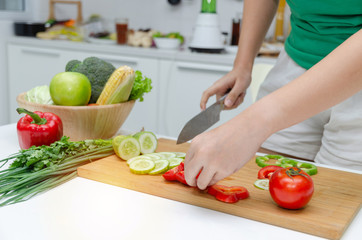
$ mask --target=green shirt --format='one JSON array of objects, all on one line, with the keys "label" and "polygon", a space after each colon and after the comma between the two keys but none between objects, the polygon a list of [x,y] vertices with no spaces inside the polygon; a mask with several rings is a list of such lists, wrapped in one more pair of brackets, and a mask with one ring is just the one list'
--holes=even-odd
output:
[{"label": "green shirt", "polygon": [[299,65],[304,68],[308,69],[321,60],[349,37],[362,28],[362,0],[287,0],[291,13],[290,21],[291,23],[291,31],[285,43],[285,49],[289,56]]}]

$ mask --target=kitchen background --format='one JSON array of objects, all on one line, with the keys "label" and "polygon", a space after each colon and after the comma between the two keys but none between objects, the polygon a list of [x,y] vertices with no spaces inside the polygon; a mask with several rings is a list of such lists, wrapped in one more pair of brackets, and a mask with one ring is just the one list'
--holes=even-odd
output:
[{"label": "kitchen background", "polygon": [[[180,4],[174,6],[169,4],[167,0],[105,0],[101,1],[95,0],[82,0],[82,7],[83,19],[87,19],[91,14],[99,14],[104,18],[112,21],[117,17],[127,17],[129,20],[129,28],[134,29],[141,29],[150,28],[158,30],[162,32],[181,32],[185,37],[187,43],[191,38],[196,19],[201,7],[201,0],[182,0]],[[1,2],[15,3],[15,0],[0,0],[0,102],[1,100],[0,111],[3,113],[9,113],[8,101],[7,48],[6,49],[7,39],[14,35],[13,24],[14,21],[22,21],[43,22],[48,19],[49,11],[49,5],[48,0],[19,0],[19,2],[25,2],[26,7],[25,12],[11,12],[1,9]],[[231,36],[232,19],[243,10],[243,0],[219,0],[217,3],[217,10],[219,17],[221,31],[228,32]],[[55,12],[56,19],[64,19],[75,18],[77,14],[75,5],[57,5]],[[9,119],[8,114],[0,114],[0,125],[9,123]],[[274,25],[273,23],[266,37],[271,37],[274,33]],[[286,8],[285,15],[289,15],[289,10]],[[20,72],[23,66],[19,66]],[[288,25],[284,24],[287,30]]]}]

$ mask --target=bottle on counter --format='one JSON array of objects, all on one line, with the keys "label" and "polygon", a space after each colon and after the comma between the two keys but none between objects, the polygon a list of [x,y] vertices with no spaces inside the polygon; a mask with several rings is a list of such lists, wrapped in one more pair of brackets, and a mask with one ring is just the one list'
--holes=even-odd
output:
[{"label": "bottle on counter", "polygon": [[240,12],[239,11],[236,15],[236,17],[232,19],[232,30],[231,41],[231,45],[238,45],[239,38],[240,34],[241,26],[241,20],[242,13]]}]

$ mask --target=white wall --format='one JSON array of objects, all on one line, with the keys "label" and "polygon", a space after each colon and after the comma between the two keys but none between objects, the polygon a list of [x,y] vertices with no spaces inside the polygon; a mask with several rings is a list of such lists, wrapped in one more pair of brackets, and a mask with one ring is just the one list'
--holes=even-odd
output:
[{"label": "white wall", "polygon": [[[130,28],[138,29],[141,28],[152,28],[163,32],[178,31],[188,37],[192,35],[192,30],[198,14],[201,9],[201,0],[181,0],[181,4],[174,6],[171,5],[165,0],[83,0],[83,15],[86,20],[93,13],[102,15],[104,18],[112,20],[118,17],[125,17],[129,18],[129,22]],[[242,11],[243,2],[240,0],[219,0],[217,3],[217,9],[220,19],[221,31],[231,32],[231,19],[235,16],[238,11]],[[55,17],[59,19],[76,18],[76,7],[71,5],[66,5],[60,4],[56,6]],[[35,9],[35,20],[43,21],[48,18],[48,0],[33,0],[37,2]]]}]

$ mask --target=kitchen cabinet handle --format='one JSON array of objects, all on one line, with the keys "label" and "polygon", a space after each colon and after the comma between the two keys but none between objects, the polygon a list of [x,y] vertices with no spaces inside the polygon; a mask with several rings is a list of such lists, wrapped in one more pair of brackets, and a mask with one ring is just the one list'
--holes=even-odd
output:
[{"label": "kitchen cabinet handle", "polygon": [[108,62],[122,62],[122,64],[129,65],[138,65],[138,60],[133,58],[121,57],[117,58],[119,57],[100,56],[97,56],[101,59]]},{"label": "kitchen cabinet handle", "polygon": [[44,55],[51,57],[56,57],[54,58],[60,57],[60,53],[56,51],[43,49],[21,49],[21,52],[25,54]]},{"label": "kitchen cabinet handle", "polygon": [[204,64],[189,63],[183,62],[178,62],[177,65],[177,67],[181,69],[198,70],[204,71],[204,70],[208,71],[217,72],[222,72],[226,73],[231,71],[232,70],[232,66],[223,66]]}]

